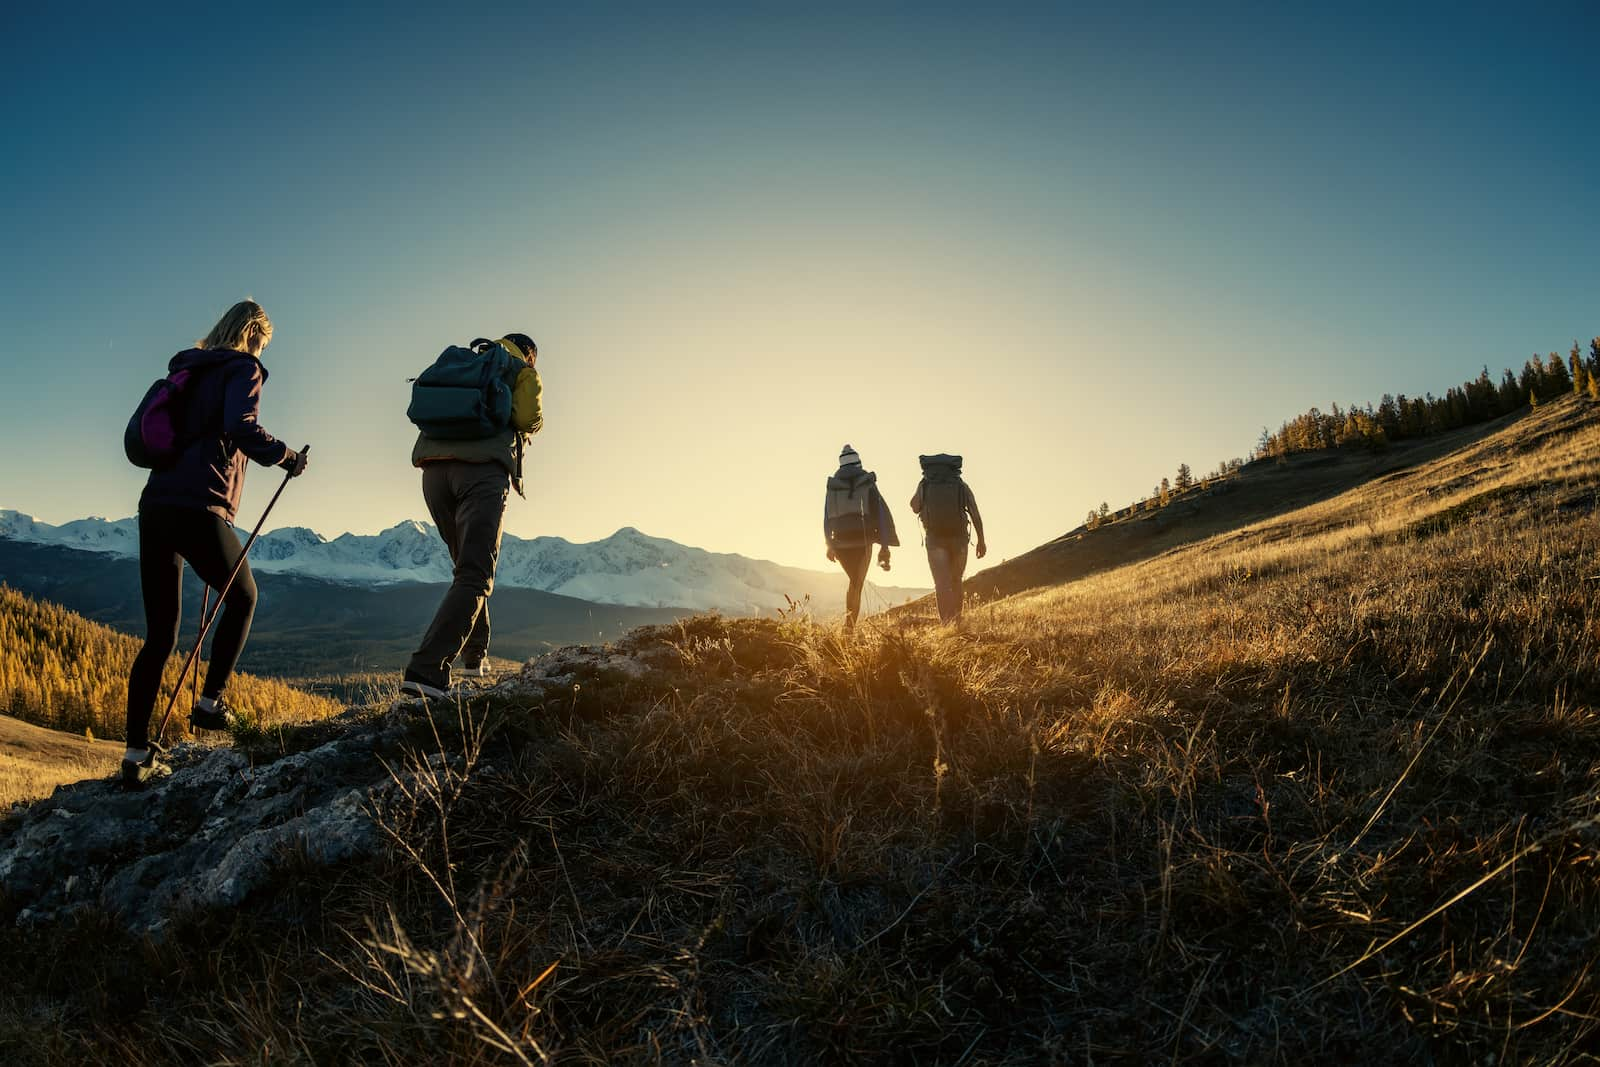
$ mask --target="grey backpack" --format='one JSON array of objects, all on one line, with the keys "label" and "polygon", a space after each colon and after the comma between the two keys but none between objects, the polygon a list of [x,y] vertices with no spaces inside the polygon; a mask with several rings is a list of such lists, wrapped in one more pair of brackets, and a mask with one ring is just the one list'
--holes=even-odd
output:
[{"label": "grey backpack", "polygon": [[862,544],[871,542],[875,534],[875,516],[870,515],[869,506],[876,475],[868,474],[855,482],[831,476],[828,480],[825,507],[826,530],[830,544]]}]

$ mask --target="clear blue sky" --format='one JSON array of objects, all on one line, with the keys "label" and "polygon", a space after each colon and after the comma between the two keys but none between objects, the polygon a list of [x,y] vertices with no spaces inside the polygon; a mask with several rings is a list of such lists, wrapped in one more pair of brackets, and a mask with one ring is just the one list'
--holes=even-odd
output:
[{"label": "clear blue sky", "polygon": [[[1126,504],[1184,461],[1203,472],[1305,407],[1430,391],[1599,334],[1600,10],[1594,4],[1502,6],[1499,11],[1331,5],[1308,17],[1278,5],[1141,5],[1136,16],[1083,8],[877,6],[783,15],[767,4],[667,15],[656,4],[469,14],[465,4],[413,14],[391,6],[286,15],[268,6],[161,14],[80,6],[1,13],[0,306],[0,503],[50,520],[133,513],[142,477],[120,457],[120,430],[141,390],[233,301],[252,294],[275,320],[262,422],[316,457],[271,523],[367,533],[424,512],[409,455],[405,381],[447,344],[518,329],[540,341],[549,419],[530,456],[530,500],[511,505],[509,530],[589,540],[627,524],[684,542],[821,567],[821,484],[847,440],[878,470],[908,543],[895,579],[926,580],[908,509],[919,451],[964,452],[998,560],[1066,531],[1100,500]],[[277,476],[254,472],[241,519],[253,522]]]}]

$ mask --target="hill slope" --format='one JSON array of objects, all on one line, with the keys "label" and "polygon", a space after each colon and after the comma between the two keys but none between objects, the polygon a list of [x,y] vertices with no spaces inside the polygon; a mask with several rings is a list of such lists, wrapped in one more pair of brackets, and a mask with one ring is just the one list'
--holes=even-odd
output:
[{"label": "hill slope", "polygon": [[[49,602],[38,601],[0,584],[0,713],[76,735],[89,728],[96,736],[119,739],[124,736],[128,673],[142,643]],[[326,700],[283,684],[238,672],[229,683],[228,695],[236,706],[265,721],[323,717],[338,709]],[[188,650],[181,648],[166,664],[157,715],[163,712]],[[180,694],[168,735],[169,740],[186,737],[188,701]],[[206,663],[202,660],[198,669],[203,677]]]},{"label": "hill slope", "polygon": [[1033,550],[984,570],[965,583],[966,592],[987,599],[1056,584],[1135,562],[1328,499],[1385,476],[1409,470],[1505,430],[1528,416],[1527,410],[1492,421],[1431,436],[1401,441],[1378,450],[1362,445],[1255,460],[1229,476],[1179,494],[1166,507],[1117,518],[1093,530],[1081,526]]},{"label": "hill slope", "polygon": [[60,784],[108,776],[115,771],[122,752],[122,744],[91,739],[25,723],[6,715],[0,715],[0,810],[7,810],[14,803],[44,796]]},{"label": "hill slope", "polygon": [[[1600,425],[1594,408],[1565,401],[1389,477],[1142,562],[990,603],[950,630],[905,615],[865,625],[855,641],[799,621],[697,619],[632,635],[610,652],[554,654],[493,694],[426,724],[390,715],[345,724],[341,760],[367,750],[371,782],[380,738],[411,739],[392,786],[372,787],[374,825],[391,847],[344,865],[278,837],[277,873],[219,911],[175,911],[157,947],[97,920],[66,924],[54,914],[93,915],[99,892],[159,854],[200,863],[178,832],[152,842],[149,856],[84,851],[79,883],[52,876],[42,836],[123,801],[85,785],[0,826],[0,917],[30,915],[40,926],[0,929],[0,954],[52,964],[17,978],[18,998],[0,1003],[0,1034],[43,1058],[206,1059],[407,1060],[649,1062],[1574,1062],[1600,1039],[1600,879],[1600,597],[1591,579],[1600,553]],[[282,789],[299,774],[315,785],[330,738],[320,727],[268,737],[245,754]],[[30,1006],[52,996],[53,1026],[30,1026]],[[181,791],[196,796],[205,780],[186,769]]]}]

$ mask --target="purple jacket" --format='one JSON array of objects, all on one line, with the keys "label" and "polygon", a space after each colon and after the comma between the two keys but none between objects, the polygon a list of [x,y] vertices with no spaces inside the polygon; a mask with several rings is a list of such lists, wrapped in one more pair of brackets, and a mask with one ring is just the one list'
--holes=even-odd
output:
[{"label": "purple jacket", "polygon": [[191,350],[178,353],[169,363],[169,373],[188,368],[196,372],[185,398],[185,410],[193,439],[172,466],[150,473],[139,505],[162,505],[210,511],[232,524],[240,504],[248,458],[267,466],[282,464],[291,449],[268,433],[258,422],[259,397],[269,373],[257,358],[235,350]]}]

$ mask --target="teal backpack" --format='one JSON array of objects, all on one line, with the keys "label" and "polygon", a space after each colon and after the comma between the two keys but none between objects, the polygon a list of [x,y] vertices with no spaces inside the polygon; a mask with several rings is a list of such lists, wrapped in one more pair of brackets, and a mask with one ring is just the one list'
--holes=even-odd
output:
[{"label": "teal backpack", "polygon": [[467,440],[494,437],[509,428],[512,404],[512,388],[518,372],[527,365],[499,344],[478,340],[470,347],[450,346],[412,382],[412,396],[406,415],[427,437],[443,440]]}]

